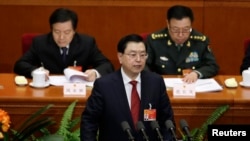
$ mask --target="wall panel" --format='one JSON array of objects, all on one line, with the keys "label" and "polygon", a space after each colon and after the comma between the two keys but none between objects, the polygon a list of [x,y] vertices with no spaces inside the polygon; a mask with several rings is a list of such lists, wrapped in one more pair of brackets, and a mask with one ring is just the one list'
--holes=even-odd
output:
[{"label": "wall panel", "polygon": [[218,1],[214,2],[209,0],[205,2],[204,17],[204,33],[210,37],[211,43],[211,47],[215,54],[219,64],[221,68],[221,74],[240,74],[240,66],[244,55],[243,44],[243,40],[246,38],[250,38],[250,14],[249,16],[250,8],[250,1],[229,1],[231,2],[223,1]]},{"label": "wall panel", "polygon": [[147,0],[143,1],[140,0],[136,1],[129,0],[125,1],[120,0],[112,1],[107,0],[99,1],[91,1],[73,0],[69,2],[64,0],[38,0],[34,1],[30,0],[21,0],[17,1],[13,0],[2,0],[0,3],[0,17],[6,17],[0,24],[1,29],[0,38],[1,43],[0,62],[0,72],[12,72],[14,62],[21,56],[21,35],[26,32],[32,32],[45,33],[49,31],[48,19],[53,10],[59,7],[66,7],[76,11],[79,17],[79,25],[77,31],[79,32],[86,33],[95,37],[100,48],[103,52],[114,64],[117,69],[119,66],[116,54],[116,45],[119,39],[126,34],[133,33],[151,32],[165,27],[165,15],[168,7],[175,4],[182,4],[187,5],[193,8],[195,13],[196,19],[194,26],[199,30],[203,31],[203,3],[201,0],[189,1],[182,1],[178,0],[172,1],[163,1],[159,0],[155,1],[151,1]]}]

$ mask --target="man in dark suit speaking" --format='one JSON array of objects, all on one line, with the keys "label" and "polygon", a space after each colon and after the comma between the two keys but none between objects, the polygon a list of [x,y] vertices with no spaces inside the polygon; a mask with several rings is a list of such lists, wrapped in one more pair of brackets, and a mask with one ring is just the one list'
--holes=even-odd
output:
[{"label": "man in dark suit speaking", "polygon": [[105,74],[109,73],[113,71],[113,66],[109,60],[104,56],[98,48],[94,38],[84,34],[80,34],[76,32],[78,20],[77,14],[73,11],[68,9],[63,8],[59,8],[54,11],[51,15],[49,20],[51,31],[50,33],[38,36],[33,39],[32,44],[29,50],[18,60],[16,62],[14,66],[14,72],[20,75],[23,75],[27,77],[31,77],[32,71],[40,67],[42,67],[46,69],[48,73],[55,74],[63,74],[63,70],[69,66],[76,66],[81,67],[79,68],[89,76],[85,78],[88,81],[93,81],[97,78]]},{"label": "man in dark suit speaking", "polygon": [[[94,84],[91,94],[87,102],[86,107],[82,114],[80,131],[81,141],[95,141],[99,130],[98,141],[127,141],[132,139],[135,141],[143,141],[143,137],[137,126],[138,121],[142,121],[143,125],[145,125],[145,131],[151,141],[157,141],[158,136],[155,130],[151,126],[152,121],[158,121],[159,125],[158,129],[159,129],[164,141],[172,141],[171,134],[164,125],[165,121],[168,120],[174,121],[174,115],[170,101],[166,91],[166,89],[163,78],[158,74],[144,70],[145,64],[147,57],[147,53],[145,45],[141,36],[135,34],[131,34],[124,37],[119,41],[117,49],[117,55],[122,68],[114,72],[97,79]],[[131,127],[131,136],[129,137],[126,132],[130,129],[127,127]],[[124,122],[129,125],[123,124]]]}]

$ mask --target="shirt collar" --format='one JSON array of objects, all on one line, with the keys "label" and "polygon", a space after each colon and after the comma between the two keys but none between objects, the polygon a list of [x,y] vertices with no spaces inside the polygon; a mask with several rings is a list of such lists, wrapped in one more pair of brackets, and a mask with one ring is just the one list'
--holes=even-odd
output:
[{"label": "shirt collar", "polygon": [[[123,67],[121,67],[121,72],[124,84],[126,84],[130,82],[131,81],[132,81],[126,74],[123,69]],[[141,77],[141,73],[139,73],[135,80],[139,83],[141,82],[140,75]]]}]

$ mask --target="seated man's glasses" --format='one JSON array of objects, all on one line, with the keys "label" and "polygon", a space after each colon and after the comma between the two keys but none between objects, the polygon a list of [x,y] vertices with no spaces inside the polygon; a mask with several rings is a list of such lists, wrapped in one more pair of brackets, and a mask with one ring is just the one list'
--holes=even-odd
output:
[{"label": "seated man's glasses", "polygon": [[174,27],[169,26],[169,30],[173,33],[189,33],[193,30],[192,29],[191,27],[186,27],[182,28]]}]

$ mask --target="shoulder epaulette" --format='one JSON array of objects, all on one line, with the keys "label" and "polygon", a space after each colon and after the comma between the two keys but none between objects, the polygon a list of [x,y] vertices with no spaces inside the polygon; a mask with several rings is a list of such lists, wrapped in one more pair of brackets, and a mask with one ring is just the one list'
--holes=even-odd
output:
[{"label": "shoulder epaulette", "polygon": [[195,40],[206,41],[207,37],[203,35],[192,35],[191,34],[190,39]]},{"label": "shoulder epaulette", "polygon": [[168,36],[166,33],[159,33],[155,34],[157,33],[152,33],[151,36],[152,39],[159,39],[164,38]]}]

